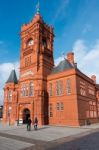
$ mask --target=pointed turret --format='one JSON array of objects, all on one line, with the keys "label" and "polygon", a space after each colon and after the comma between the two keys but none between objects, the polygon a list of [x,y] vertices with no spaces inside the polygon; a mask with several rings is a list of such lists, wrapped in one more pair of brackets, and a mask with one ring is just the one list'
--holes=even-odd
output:
[{"label": "pointed turret", "polygon": [[18,82],[15,70],[13,69],[11,72],[9,77],[6,83],[13,83],[17,84]]}]

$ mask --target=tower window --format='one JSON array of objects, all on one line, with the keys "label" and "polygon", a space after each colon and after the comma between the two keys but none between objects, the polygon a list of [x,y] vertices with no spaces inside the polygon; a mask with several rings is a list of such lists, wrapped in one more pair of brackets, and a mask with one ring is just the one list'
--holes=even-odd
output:
[{"label": "tower window", "polygon": [[30,84],[30,96],[33,96],[34,94],[34,86],[32,82]]},{"label": "tower window", "polygon": [[42,42],[43,46],[46,47],[47,47],[47,44],[46,39],[43,39]]},{"label": "tower window", "polygon": [[25,94],[27,97],[28,95],[28,84],[26,84],[25,91],[26,89]]}]

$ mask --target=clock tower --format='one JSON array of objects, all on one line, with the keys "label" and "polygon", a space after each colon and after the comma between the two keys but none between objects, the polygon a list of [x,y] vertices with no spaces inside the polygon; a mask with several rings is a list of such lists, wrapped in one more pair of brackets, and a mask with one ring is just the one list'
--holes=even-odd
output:
[{"label": "clock tower", "polygon": [[[53,54],[53,40],[54,38],[53,27],[46,24],[43,20],[38,10],[32,21],[28,24],[24,24],[21,29],[21,34],[20,32],[21,40],[20,59],[20,66],[19,85],[19,93],[18,110],[19,114],[18,115],[19,119],[23,119],[23,121],[26,121],[27,116],[31,117],[32,121],[36,116],[38,118],[39,122],[39,124],[47,124],[48,112],[48,105],[47,86],[47,77],[50,73],[54,65]],[[27,113],[28,115],[25,114]]]}]

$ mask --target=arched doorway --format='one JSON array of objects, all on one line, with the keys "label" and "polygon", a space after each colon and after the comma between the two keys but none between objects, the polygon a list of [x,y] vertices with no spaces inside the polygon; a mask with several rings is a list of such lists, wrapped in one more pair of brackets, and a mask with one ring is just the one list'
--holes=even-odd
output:
[{"label": "arched doorway", "polygon": [[28,119],[30,116],[30,110],[26,108],[26,109],[23,110],[23,124],[26,124],[28,120]]}]

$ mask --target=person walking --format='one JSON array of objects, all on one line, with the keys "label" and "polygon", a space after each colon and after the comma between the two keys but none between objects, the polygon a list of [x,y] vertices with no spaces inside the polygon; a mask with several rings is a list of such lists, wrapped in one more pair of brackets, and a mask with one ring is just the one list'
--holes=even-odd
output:
[{"label": "person walking", "polygon": [[30,118],[28,118],[27,125],[27,131],[30,131],[31,129],[31,124],[32,122]]},{"label": "person walking", "polygon": [[35,117],[34,122],[34,129],[37,130],[38,121],[37,117]]}]

